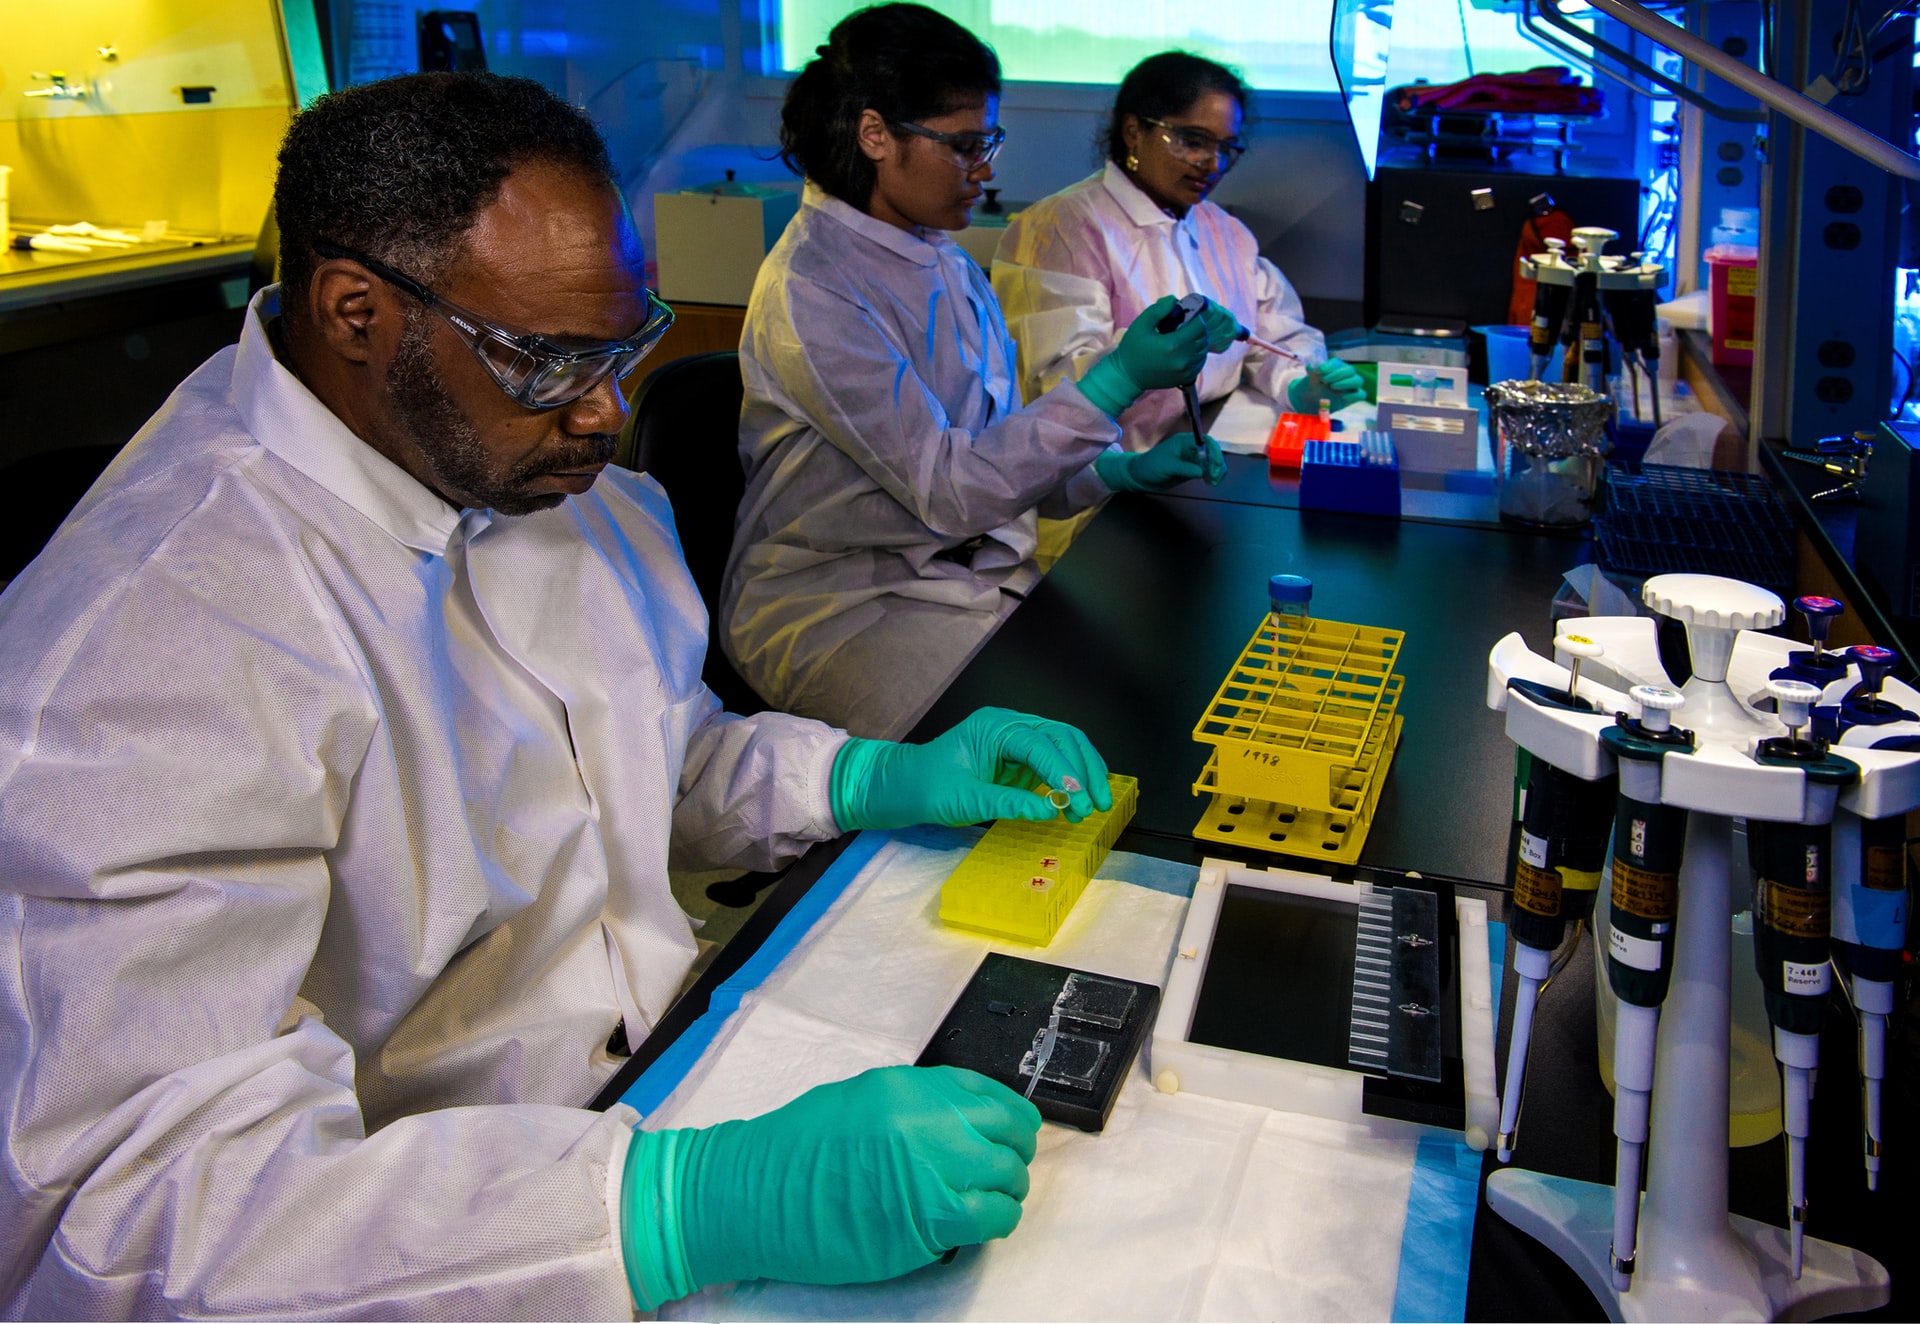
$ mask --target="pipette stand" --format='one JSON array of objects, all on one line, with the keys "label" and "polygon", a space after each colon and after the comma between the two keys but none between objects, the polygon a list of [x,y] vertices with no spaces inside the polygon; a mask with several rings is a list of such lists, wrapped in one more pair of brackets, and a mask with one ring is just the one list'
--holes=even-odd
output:
[{"label": "pipette stand", "polygon": [[[1613,1320],[1806,1319],[1871,1309],[1889,1300],[1889,1276],[1883,1265],[1857,1250],[1806,1237],[1802,1275],[1792,1278],[1786,1230],[1728,1212],[1731,933],[1729,924],[1731,817],[1816,822],[1821,811],[1798,769],[1763,768],[1745,754],[1756,738],[1785,733],[1777,720],[1734,697],[1760,691],[1769,667],[1785,663],[1788,640],[1727,627],[1719,644],[1725,682],[1691,680],[1685,688],[1690,702],[1672,717],[1703,735],[1701,752],[1663,760],[1662,799],[1690,810],[1678,892],[1673,975],[1658,1030],[1651,1118],[1635,1270],[1628,1291],[1617,1291],[1611,1261],[1614,1188],[1508,1167],[1494,1173],[1487,1182],[1487,1203],[1497,1214],[1550,1249],[1578,1273]],[[1579,621],[1579,632],[1605,643],[1604,665],[1583,667],[1578,692],[1598,705],[1597,715],[1552,709],[1506,689],[1509,678],[1567,687],[1570,669],[1532,653],[1516,633],[1500,641],[1490,656],[1488,706],[1506,709],[1508,736],[1540,757],[1581,776],[1598,777],[1612,769],[1597,735],[1621,711],[1638,717],[1640,708],[1625,691],[1634,683],[1668,686],[1650,617],[1618,617]],[[1876,817],[1920,803],[1920,754],[1849,747],[1844,741],[1832,751],[1861,763],[1862,780],[1839,801]],[[1701,609],[1690,632],[1700,670],[1702,645],[1713,646]],[[1718,730],[1709,735],[1704,717],[1711,708]]]}]

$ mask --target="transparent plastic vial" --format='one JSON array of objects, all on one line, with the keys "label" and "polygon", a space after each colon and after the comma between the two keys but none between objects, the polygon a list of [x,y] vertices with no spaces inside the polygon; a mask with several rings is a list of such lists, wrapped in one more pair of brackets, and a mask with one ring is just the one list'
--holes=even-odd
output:
[{"label": "transparent plastic vial", "polygon": [[1272,616],[1276,624],[1295,630],[1305,631],[1309,620],[1313,585],[1311,579],[1304,576],[1288,574],[1276,574],[1269,578],[1269,596]]}]

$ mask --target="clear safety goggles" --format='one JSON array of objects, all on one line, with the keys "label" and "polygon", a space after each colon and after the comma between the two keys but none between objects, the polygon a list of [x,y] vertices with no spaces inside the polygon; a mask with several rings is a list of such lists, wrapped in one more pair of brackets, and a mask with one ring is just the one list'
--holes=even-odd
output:
[{"label": "clear safety goggles", "polygon": [[947,133],[932,130],[916,124],[904,122],[889,122],[891,127],[945,146],[954,153],[963,169],[970,172],[991,163],[999,153],[1006,140],[1006,130],[998,125],[988,133]]},{"label": "clear safety goggles", "polygon": [[1192,164],[1215,166],[1223,173],[1232,168],[1248,148],[1247,142],[1238,138],[1220,139],[1198,128],[1171,124],[1154,118],[1139,116],[1140,121],[1159,130],[1161,139],[1175,156]]},{"label": "clear safety goggles", "polygon": [[321,257],[351,260],[418,301],[454,331],[504,393],[526,409],[548,410],[575,403],[609,377],[625,379],[674,323],[674,311],[650,290],[646,291],[648,318],[634,336],[573,349],[549,337],[501,325],[448,300],[417,280],[373,258],[320,238],[313,247]]}]

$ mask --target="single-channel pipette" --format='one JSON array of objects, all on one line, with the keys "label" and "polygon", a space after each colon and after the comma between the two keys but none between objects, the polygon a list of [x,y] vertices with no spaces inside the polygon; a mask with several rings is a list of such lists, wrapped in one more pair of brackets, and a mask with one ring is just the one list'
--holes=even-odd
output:
[{"label": "single-channel pipette", "polygon": [[[1755,956],[1782,1076],[1782,1128],[1787,1138],[1789,1221],[1792,1278],[1800,1278],[1803,1262],[1806,1213],[1806,1144],[1809,1133],[1813,1074],[1818,1065],[1818,1038],[1830,984],[1831,825],[1752,820],[1748,829],[1755,869]],[[1756,755],[1763,764],[1799,766],[1810,780],[1850,781],[1858,777],[1857,767],[1827,756],[1824,743],[1799,737],[1821,692],[1817,686],[1790,678],[1768,681],[1789,737],[1762,741]]]},{"label": "single-channel pipette", "polygon": [[[1517,978],[1513,1020],[1496,1147],[1500,1162],[1511,1161],[1524,1080],[1533,1015],[1539,992],[1551,973],[1553,952],[1564,941],[1568,922],[1590,918],[1614,812],[1615,778],[1588,782],[1535,756],[1532,762],[1515,865],[1514,904],[1509,923],[1516,943],[1514,967]],[[1573,655],[1566,691],[1528,691],[1537,700],[1590,712],[1592,705],[1576,696],[1580,659],[1600,656],[1603,646],[1585,637],[1569,634],[1556,639],[1556,647]]]},{"label": "single-channel pipette", "polygon": [[1907,904],[1904,865],[1904,822],[1900,815],[1865,820],[1842,809],[1836,815],[1833,832],[1834,876],[1831,937],[1836,966],[1843,969],[1859,1020],[1858,1048],[1863,1094],[1863,1150],[1868,1189],[1876,1190],[1881,1163],[1882,1125],[1882,1086],[1886,1072],[1887,1019],[1894,1007],[1894,993],[1907,927]]},{"label": "single-channel pipette", "polygon": [[1636,1259],[1642,1164],[1648,1136],[1660,1009],[1668,993],[1672,968],[1680,870],[1687,826],[1687,811],[1661,803],[1662,762],[1669,753],[1691,754],[1692,733],[1672,728],[1671,713],[1685,704],[1685,695],[1671,688],[1641,685],[1629,691],[1642,708],[1641,719],[1624,719],[1601,734],[1602,743],[1618,762],[1620,794],[1613,830],[1608,946],[1604,956],[1609,983],[1619,999],[1614,1047],[1616,1164],[1612,1266],[1616,1290],[1629,1291]]}]

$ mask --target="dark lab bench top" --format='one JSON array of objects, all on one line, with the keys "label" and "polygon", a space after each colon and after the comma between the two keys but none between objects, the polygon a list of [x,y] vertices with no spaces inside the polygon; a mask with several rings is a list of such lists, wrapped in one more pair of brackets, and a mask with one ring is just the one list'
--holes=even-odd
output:
[{"label": "dark lab bench top", "polygon": [[1360,862],[1495,885],[1504,878],[1515,757],[1499,719],[1485,708],[1487,654],[1496,640],[1517,629],[1538,651],[1551,648],[1549,605],[1565,571],[1586,559],[1589,543],[1567,536],[1307,511],[1233,500],[1225,484],[1211,496],[1120,497],[1109,504],[933,707],[913,738],[935,735],[981,705],[1009,706],[1075,724],[1085,730],[1114,771],[1138,777],[1142,790],[1132,830],[1169,839],[1155,854],[1198,859],[1190,834],[1204,805],[1190,790],[1210,753],[1190,733],[1229,669],[1268,611],[1267,582],[1276,573],[1304,574],[1314,581],[1313,612],[1322,618],[1405,632],[1395,671],[1403,677],[1403,734]]},{"label": "dark lab bench top", "polygon": [[[1300,860],[1197,843],[1189,834],[1201,810],[1189,787],[1206,760],[1190,729],[1267,609],[1266,578],[1276,572],[1305,573],[1315,580],[1314,609],[1324,617],[1403,630],[1404,734],[1360,862],[1364,871],[1414,871],[1461,881],[1501,918],[1511,889],[1513,748],[1485,701],[1487,652],[1500,636],[1517,629],[1538,652],[1549,648],[1553,632],[1548,605],[1565,571],[1588,558],[1584,539],[1516,530],[1304,512],[1258,497],[1252,476],[1202,496],[1116,497],[938,701],[912,738],[927,739],[983,704],[1019,708],[1082,726],[1115,769],[1140,778],[1141,803],[1121,848],[1187,862],[1212,853],[1300,867]],[[1515,1162],[1542,1172],[1604,1183],[1612,1179],[1611,1100],[1598,1079],[1591,940],[1540,998]],[[1829,1083],[1817,1093],[1810,1158],[1811,1234],[1861,1248],[1895,1271],[1894,1298],[1876,1317],[1916,1318],[1915,1293],[1900,1270],[1919,1177],[1910,1137],[1889,1136],[1880,1194],[1867,1196],[1861,1174],[1851,1033],[1833,1016],[1822,1041]],[[1468,1320],[1603,1319],[1598,1304],[1571,1269],[1482,1204],[1469,1267]],[[816,847],[790,870],[738,937],[646,1042],[619,1081],[629,1080],[705,1009],[713,987],[737,969],[843,848],[845,840]],[[1730,1190],[1735,1212],[1784,1225],[1784,1156],[1778,1141],[1731,1153]],[[1911,1076],[1888,1080],[1887,1117],[1920,1117]],[[1504,979],[1498,1050],[1502,1075],[1515,979]]]}]

